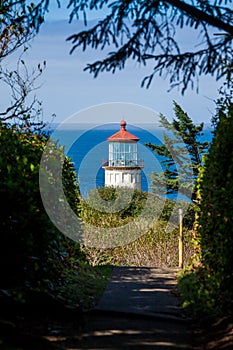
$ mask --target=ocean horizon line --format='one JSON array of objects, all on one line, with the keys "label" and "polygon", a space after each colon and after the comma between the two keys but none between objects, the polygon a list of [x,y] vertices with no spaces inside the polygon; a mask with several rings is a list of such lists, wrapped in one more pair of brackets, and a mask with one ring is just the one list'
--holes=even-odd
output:
[{"label": "ocean horizon line", "polygon": [[[101,124],[99,123],[88,123],[78,122],[76,123],[52,123],[48,124],[46,128],[51,130],[52,128],[52,131],[59,130],[88,130],[94,128],[92,129],[101,130],[111,130],[119,128],[119,122],[113,122]],[[141,128],[141,129],[145,128],[149,131],[150,130],[157,130],[166,129],[158,123],[141,123],[135,122],[134,124],[130,123],[127,123],[128,127],[134,129],[136,129]],[[206,123],[208,124],[204,124],[203,131],[208,130],[214,130],[214,129],[211,123]]]}]

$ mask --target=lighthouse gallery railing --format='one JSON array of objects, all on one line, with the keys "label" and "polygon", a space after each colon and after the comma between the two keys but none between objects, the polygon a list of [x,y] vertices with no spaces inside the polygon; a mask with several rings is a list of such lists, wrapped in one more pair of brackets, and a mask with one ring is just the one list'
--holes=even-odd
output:
[{"label": "lighthouse gallery railing", "polygon": [[102,167],[138,167],[143,168],[144,166],[144,160],[136,160],[138,161],[132,160],[113,160],[111,161],[107,160],[103,160],[102,163]]}]

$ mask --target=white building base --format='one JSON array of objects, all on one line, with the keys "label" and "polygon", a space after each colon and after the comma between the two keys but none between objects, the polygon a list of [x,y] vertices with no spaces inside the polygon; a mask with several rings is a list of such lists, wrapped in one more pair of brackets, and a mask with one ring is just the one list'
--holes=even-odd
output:
[{"label": "white building base", "polygon": [[129,169],[123,168],[107,169],[107,167],[105,167],[105,186],[114,187],[129,187],[129,188],[141,190],[141,168],[133,168]]}]

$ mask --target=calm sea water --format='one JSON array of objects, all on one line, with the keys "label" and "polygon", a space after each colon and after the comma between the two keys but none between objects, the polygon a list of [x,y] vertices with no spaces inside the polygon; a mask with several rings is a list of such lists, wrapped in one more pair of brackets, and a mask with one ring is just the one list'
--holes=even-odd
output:
[{"label": "calm sea water", "polygon": [[[92,128],[88,130],[82,130],[70,128],[57,131],[51,136],[58,140],[61,145],[65,146],[65,152],[71,159],[74,164],[80,185],[80,188],[82,196],[86,197],[91,189],[100,186],[104,186],[104,171],[102,168],[102,162],[108,159],[108,145],[107,138],[119,130],[119,124],[112,124],[109,126],[104,126]],[[144,167],[142,171],[142,191],[150,191],[150,174],[156,171],[163,171],[161,163],[162,158],[156,155],[143,144],[150,142],[154,144],[162,144],[162,133],[161,129],[145,128],[140,128],[132,126],[128,126],[127,130],[135,135],[139,138],[138,149],[139,159],[144,159]],[[206,129],[201,137],[201,141],[211,141],[212,137],[211,129]]]}]

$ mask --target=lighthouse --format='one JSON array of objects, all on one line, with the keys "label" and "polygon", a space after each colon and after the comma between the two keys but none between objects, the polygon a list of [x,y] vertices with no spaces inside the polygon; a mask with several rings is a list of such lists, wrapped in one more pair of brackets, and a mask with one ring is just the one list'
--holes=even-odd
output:
[{"label": "lighthouse", "polygon": [[126,123],[123,119],[120,123],[120,129],[118,132],[107,138],[107,140],[109,143],[109,157],[107,161],[103,161],[102,167],[105,172],[105,186],[120,187],[128,187],[132,189],[136,189],[141,190],[141,174],[144,163],[143,161],[138,159],[138,144],[139,138],[126,130]]}]

